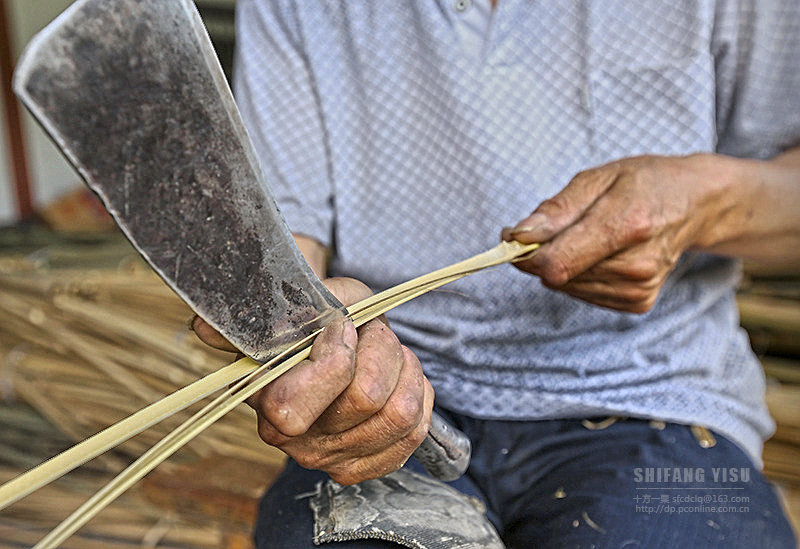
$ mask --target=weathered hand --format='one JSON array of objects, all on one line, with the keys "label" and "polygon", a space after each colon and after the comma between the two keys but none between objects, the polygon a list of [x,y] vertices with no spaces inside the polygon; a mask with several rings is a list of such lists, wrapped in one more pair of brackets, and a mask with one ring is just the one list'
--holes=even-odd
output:
[{"label": "weathered hand", "polygon": [[[383,321],[375,320],[364,325],[357,332],[351,321],[332,322],[315,340],[310,357],[247,400],[257,413],[259,434],[264,441],[281,449],[303,466],[328,472],[334,480],[342,484],[351,484],[382,476],[400,467],[422,441],[428,432],[434,396],[432,387],[423,374],[418,359],[401,343]],[[351,304],[370,295],[369,288],[352,279],[335,278],[325,280],[326,285],[344,304]],[[208,344],[223,348],[229,343],[199,318],[192,324],[199,337]]]},{"label": "weathered hand", "polygon": [[716,155],[699,154],[683,157],[642,156],[625,159],[581,172],[558,194],[540,204],[533,213],[514,228],[503,230],[503,238],[528,242],[546,242],[532,258],[516,264],[520,269],[540,276],[544,285],[597,305],[623,311],[642,313],[651,309],[665,280],[684,250],[695,246],[702,247],[714,241],[716,227],[733,209],[742,208],[741,204],[734,205],[725,192],[728,175],[728,161]]}]

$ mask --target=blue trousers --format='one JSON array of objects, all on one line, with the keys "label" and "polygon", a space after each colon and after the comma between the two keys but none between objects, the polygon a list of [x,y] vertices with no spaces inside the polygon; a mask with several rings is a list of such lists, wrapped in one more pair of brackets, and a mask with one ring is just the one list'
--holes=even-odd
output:
[{"label": "blue trousers", "polygon": [[[528,422],[479,420],[438,409],[473,440],[473,457],[467,475],[450,484],[464,493],[478,497],[487,506],[487,515],[509,548],[553,547],[588,548],[797,548],[797,542],[772,485],[737,446],[717,434],[714,448],[702,448],[687,426],[671,424],[655,427],[643,420],[621,420],[602,430],[586,429],[580,420],[555,420]],[[312,547],[313,516],[304,494],[313,491],[317,482],[327,480],[325,473],[306,470],[291,461],[261,501],[255,535],[257,548],[300,549]],[[392,548],[394,543],[372,540],[332,543],[330,547]],[[411,459],[405,467],[422,468]]]}]

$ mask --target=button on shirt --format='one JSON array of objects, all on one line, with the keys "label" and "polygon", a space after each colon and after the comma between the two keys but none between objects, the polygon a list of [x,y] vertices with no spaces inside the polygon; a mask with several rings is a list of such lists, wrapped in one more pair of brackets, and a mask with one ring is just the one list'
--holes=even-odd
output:
[{"label": "button on shirt", "polygon": [[[487,0],[409,0],[405,2],[240,0],[238,10],[239,43],[235,79],[237,99],[271,188],[292,231],[310,236],[335,250],[330,273],[355,277],[379,290],[495,246],[501,226],[512,225],[566,185],[577,172],[618,158],[641,154],[681,155],[704,150],[764,159],[800,142],[800,9],[795,2],[674,1],[670,2],[501,0],[494,11]],[[639,316],[602,309],[542,287],[536,278],[506,266],[478,273],[398,308],[389,315],[394,330],[418,355],[443,407],[481,418],[528,419],[622,415],[705,425],[738,442],[758,463],[762,440],[774,429],[763,402],[764,378],[738,321],[734,297],[740,265],[731,259],[686,252],[666,282],[652,311]]]}]

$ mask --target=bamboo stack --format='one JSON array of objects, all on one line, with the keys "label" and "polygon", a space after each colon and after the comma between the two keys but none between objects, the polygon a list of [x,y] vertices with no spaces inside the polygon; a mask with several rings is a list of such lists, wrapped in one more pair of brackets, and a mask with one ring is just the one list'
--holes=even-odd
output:
[{"label": "bamboo stack", "polygon": [[[188,520],[184,515],[154,504],[146,491],[139,489],[125,495],[104,516],[99,517],[63,546],[69,548],[102,548],[119,549],[162,546],[204,548],[233,547],[246,547],[246,534]],[[103,485],[107,476],[102,466],[94,464],[80,470],[66,478],[35,493],[0,514],[0,547],[29,547],[43,537],[53,525],[54,517],[62,516],[66,510],[76,507]],[[35,410],[23,403],[5,403],[0,412],[0,483],[10,480],[22,469],[35,465],[42,456],[51,455],[69,446],[72,442]]]},{"label": "bamboo stack", "polygon": [[741,324],[748,332],[752,346],[761,359],[768,380],[767,391],[767,404],[776,423],[776,433],[765,445],[763,457],[765,472],[769,478],[781,486],[786,506],[796,530],[800,531],[800,274],[788,275],[748,265],[738,297]]},{"label": "bamboo stack", "polygon": [[790,275],[748,265],[738,298],[742,326],[748,331],[753,347],[759,355],[766,356],[768,361],[773,357],[782,357],[797,362],[800,358],[800,274]]},{"label": "bamboo stack", "polygon": [[[30,406],[61,434],[62,446],[0,455],[0,483],[18,473],[231,361],[233,355],[206,348],[186,327],[192,312],[138,257],[132,248],[118,235],[87,240],[36,233],[6,246],[11,251],[0,255],[0,431],[18,432],[17,439],[37,438],[11,404],[17,400]],[[87,529],[104,536],[107,529],[119,543],[139,544],[159,537],[153,532],[172,531],[176,546],[221,547],[224,539],[234,540],[231,546],[246,547],[258,497],[284,461],[283,454],[264,445],[257,436],[254,413],[242,405],[190,444],[143,483],[137,492],[98,517]],[[32,495],[0,514],[0,543],[18,540],[8,532],[16,529],[38,539],[106,481],[160,439],[199,405],[146,431],[66,477],[68,488],[61,484]],[[0,246],[9,240],[8,234],[0,234]],[[175,497],[179,481],[183,497]],[[196,525],[184,532],[187,523]],[[74,547],[91,547],[77,542]]]},{"label": "bamboo stack", "polygon": [[769,475],[774,479],[794,485],[800,486],[800,385],[771,384],[767,393],[767,400],[772,415],[777,425],[776,432],[772,439],[766,444],[764,455],[766,470]]}]

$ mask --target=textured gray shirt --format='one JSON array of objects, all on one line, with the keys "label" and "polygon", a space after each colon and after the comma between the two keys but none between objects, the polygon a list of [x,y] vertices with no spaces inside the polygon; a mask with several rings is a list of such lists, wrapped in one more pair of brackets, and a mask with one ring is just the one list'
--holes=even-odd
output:
[{"label": "textured gray shirt", "polygon": [[[501,0],[493,13],[487,0],[325,1],[239,0],[239,43],[235,84],[237,98],[272,189],[292,230],[311,236],[334,249],[331,274],[355,276],[377,291],[496,245],[500,229],[526,216],[538,203],[559,191],[579,171],[614,159],[640,154],[680,155],[704,150],[764,159],[800,142],[800,8],[796,1],[541,1]],[[527,419],[621,415],[706,425],[739,443],[758,463],[762,441],[774,428],[763,403],[764,377],[738,321],[734,297],[740,267],[734,260],[687,252],[667,281],[653,310],[641,316],[602,309],[542,287],[537,279],[507,266],[476,274],[396,309],[390,316],[394,330],[419,356],[442,406],[482,418]]]}]

